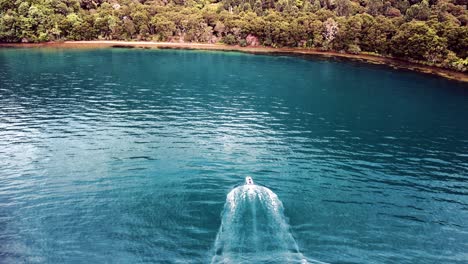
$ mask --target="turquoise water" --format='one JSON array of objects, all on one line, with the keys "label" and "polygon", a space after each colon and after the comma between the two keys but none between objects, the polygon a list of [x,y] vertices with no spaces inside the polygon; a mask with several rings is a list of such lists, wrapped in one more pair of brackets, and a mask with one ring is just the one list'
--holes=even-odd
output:
[{"label": "turquoise water", "polygon": [[[468,256],[468,85],[426,75],[351,62],[234,53],[108,49],[98,50],[35,50],[1,49],[0,59],[0,263],[217,263],[221,262],[267,263],[271,261],[347,263],[466,263]],[[241,185],[248,174],[260,185],[249,191]]]}]

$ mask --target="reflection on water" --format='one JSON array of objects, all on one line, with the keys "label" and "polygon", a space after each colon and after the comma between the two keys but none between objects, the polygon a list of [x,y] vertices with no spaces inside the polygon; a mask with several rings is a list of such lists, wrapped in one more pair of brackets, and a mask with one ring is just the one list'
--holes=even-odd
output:
[{"label": "reflection on water", "polygon": [[[213,257],[213,247],[222,221],[228,221],[221,216],[228,192],[248,174],[265,184],[281,198],[290,228],[279,229],[288,242],[291,234],[304,258],[334,263],[465,263],[468,237],[468,122],[468,91],[466,85],[429,76],[354,63],[210,52],[121,50],[3,50],[0,57],[0,263],[209,263]],[[259,200],[241,207],[250,220],[263,221],[272,216]],[[289,243],[273,245],[282,252],[298,253],[295,245]],[[257,228],[257,233],[263,240],[269,225],[235,223]],[[238,233],[239,237],[222,236],[221,240],[248,237],[250,233]],[[233,256],[242,244],[230,244]],[[263,218],[252,218],[252,212],[262,213]],[[256,243],[260,248],[271,244]]]}]

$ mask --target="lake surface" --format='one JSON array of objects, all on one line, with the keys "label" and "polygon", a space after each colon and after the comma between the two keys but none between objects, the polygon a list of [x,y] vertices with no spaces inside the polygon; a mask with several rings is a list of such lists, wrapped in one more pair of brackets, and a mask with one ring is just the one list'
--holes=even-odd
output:
[{"label": "lake surface", "polygon": [[[238,262],[243,252],[238,243],[254,246],[244,263],[271,263],[271,257],[294,255],[289,262],[368,263],[467,263],[468,257],[468,85],[427,75],[352,62],[215,52],[106,49],[96,50],[0,49],[0,263],[183,263]],[[252,191],[259,196],[229,194],[248,175],[266,189]]]}]

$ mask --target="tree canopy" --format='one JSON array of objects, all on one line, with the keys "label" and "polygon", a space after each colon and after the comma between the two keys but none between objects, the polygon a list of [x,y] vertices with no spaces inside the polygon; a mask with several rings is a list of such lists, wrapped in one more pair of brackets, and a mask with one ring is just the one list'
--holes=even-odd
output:
[{"label": "tree canopy", "polygon": [[460,71],[466,71],[468,67],[468,16],[466,0],[15,0],[0,0],[0,42],[41,42],[55,40],[152,40],[156,41],[224,43],[231,45],[261,45],[275,47],[297,47],[353,53],[370,53],[416,61],[427,64],[440,66]]}]

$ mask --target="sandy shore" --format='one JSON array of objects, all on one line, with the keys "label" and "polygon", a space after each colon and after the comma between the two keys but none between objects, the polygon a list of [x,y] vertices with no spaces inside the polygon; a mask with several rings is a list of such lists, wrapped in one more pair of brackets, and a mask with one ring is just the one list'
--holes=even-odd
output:
[{"label": "sandy shore", "polygon": [[60,48],[100,48],[113,47],[146,48],[185,49],[208,50],[231,51],[236,51],[259,54],[291,54],[306,55],[326,57],[342,58],[347,59],[375,64],[381,64],[400,69],[407,69],[419,72],[441,76],[450,79],[464,82],[468,82],[468,74],[441,68],[414,63],[401,60],[372,55],[362,54],[357,55],[334,52],[327,52],[309,49],[293,48],[248,47],[232,46],[220,44],[188,43],[154,42],[130,41],[67,41],[63,42],[31,43],[0,43],[0,47],[34,48],[35,47]]}]

